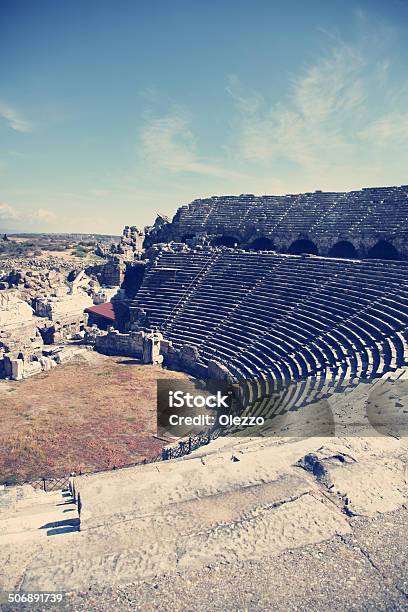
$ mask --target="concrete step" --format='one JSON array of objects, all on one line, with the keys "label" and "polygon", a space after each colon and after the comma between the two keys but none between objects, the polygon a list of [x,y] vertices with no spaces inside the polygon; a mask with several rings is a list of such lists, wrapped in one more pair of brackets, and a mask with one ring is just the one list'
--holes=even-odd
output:
[{"label": "concrete step", "polygon": [[29,485],[0,491],[0,546],[17,541],[30,540],[76,532],[79,530],[79,518],[76,505],[73,500],[69,491],[46,492],[35,490]]}]

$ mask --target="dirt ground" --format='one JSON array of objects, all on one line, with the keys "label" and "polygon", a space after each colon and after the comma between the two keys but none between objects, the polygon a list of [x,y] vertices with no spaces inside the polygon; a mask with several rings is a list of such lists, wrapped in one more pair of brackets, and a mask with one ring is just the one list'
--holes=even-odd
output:
[{"label": "dirt ground", "polygon": [[45,260],[50,257],[55,257],[60,259],[66,262],[78,262],[79,258],[74,256],[71,249],[66,251],[42,251],[42,255],[36,256],[36,259]]},{"label": "dirt ground", "polygon": [[404,507],[393,512],[371,518],[359,517],[351,520],[352,532],[347,536],[335,536],[328,541],[286,551],[277,557],[266,556],[260,561],[236,561],[230,564],[211,565],[197,571],[181,571],[173,575],[103,589],[91,587],[85,592],[72,594],[66,598],[62,609],[76,612],[92,610],[96,612],[118,609],[124,612],[168,610],[175,612],[193,609],[197,612],[257,611],[276,610],[321,612],[328,611],[406,610],[408,598],[408,574],[406,560],[407,533],[406,524],[408,513]]},{"label": "dirt ground", "polygon": [[23,381],[0,381],[0,480],[15,478],[19,480],[67,474],[73,471],[111,468],[124,465],[156,455],[165,443],[152,436],[156,433],[156,378],[187,378],[181,373],[166,371],[158,367],[141,365],[133,360],[122,357],[108,357],[90,352],[87,357],[58,367],[51,371]]}]

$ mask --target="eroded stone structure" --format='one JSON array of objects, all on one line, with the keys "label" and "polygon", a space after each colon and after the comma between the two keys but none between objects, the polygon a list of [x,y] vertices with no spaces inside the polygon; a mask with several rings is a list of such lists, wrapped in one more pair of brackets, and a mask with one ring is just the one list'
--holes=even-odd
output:
[{"label": "eroded stone structure", "polygon": [[12,271],[8,276],[0,293],[0,377],[7,377],[19,380],[43,371],[47,371],[57,363],[61,363],[69,357],[71,350],[55,347],[55,355],[48,350],[47,345],[65,344],[74,339],[79,339],[85,335],[88,318],[85,309],[93,305],[94,299],[99,303],[108,298],[109,290],[105,295],[97,280],[86,274],[84,270],[71,270],[64,273],[44,269],[43,271],[22,269]]},{"label": "eroded stone structure", "polygon": [[98,244],[96,250],[96,254],[103,257],[117,255],[121,256],[123,260],[131,261],[140,256],[143,251],[143,244],[145,236],[145,232],[143,230],[139,230],[136,226],[125,226],[119,243],[110,245]]},{"label": "eroded stone structure", "polygon": [[121,333],[115,329],[111,329],[106,333],[94,330],[89,330],[89,336],[94,335],[92,341],[96,349],[103,354],[112,355],[119,355],[139,359],[146,364],[161,365],[163,362],[163,343],[168,346],[160,332],[156,331],[133,331],[125,333]]},{"label": "eroded stone structure", "polygon": [[38,298],[35,302],[35,310],[27,302],[21,299],[18,290],[0,291],[0,378],[8,377],[17,380],[48,370],[55,365],[67,359],[70,351],[61,352],[61,346],[56,349],[55,355],[48,349],[46,345],[54,345],[85,334],[87,322],[87,315],[83,310],[93,302],[91,297],[84,293],[64,294],[58,297]]},{"label": "eroded stone structure", "polygon": [[87,324],[88,315],[85,313],[85,309],[93,305],[93,298],[84,293],[74,293],[58,297],[40,298],[36,300],[36,307],[35,311],[37,316],[47,319],[41,331],[43,337],[48,344],[57,343],[84,332]]},{"label": "eroded stone structure", "polygon": [[118,255],[110,255],[108,258],[106,263],[99,267],[97,274],[101,284],[109,288],[118,287],[123,283],[125,277],[126,267],[126,263],[124,259]]},{"label": "eroded stone structure", "polygon": [[146,236],[145,246],[169,241],[220,245],[258,250],[274,250],[293,254],[308,253],[336,257],[357,258],[408,259],[408,185],[398,187],[370,188],[348,192],[320,192],[280,196],[256,196],[249,194],[238,196],[218,196],[196,200],[179,208],[171,222],[157,224]]},{"label": "eroded stone structure", "polygon": [[42,355],[43,341],[39,328],[38,321],[33,310],[25,301],[21,300],[17,291],[10,290],[8,291],[0,291],[0,377],[12,376],[12,360],[20,359],[23,365],[31,361],[33,357]]},{"label": "eroded stone structure", "polygon": [[35,269],[24,268],[22,269],[15,269],[2,276],[0,289],[18,289],[20,296],[29,302],[38,297],[44,297],[58,290],[68,290],[67,281],[67,272],[61,272],[50,269],[45,269],[41,270]]},{"label": "eroded stone structure", "polygon": [[127,271],[133,264],[137,264],[141,257],[143,252],[143,244],[146,233],[135,226],[125,226],[119,243],[108,245],[98,244],[95,253],[100,256],[106,258],[106,263],[95,268],[95,273],[101,285],[108,287],[120,287],[124,282]]},{"label": "eroded stone structure", "polygon": [[143,335],[143,362],[147,364],[160,365],[163,361],[163,356],[161,353],[161,343],[163,339],[163,334],[155,330]]},{"label": "eroded stone structure", "polygon": [[[85,341],[106,354],[127,356],[207,378],[219,378],[237,383],[249,404],[284,391],[287,408],[307,399],[314,401],[328,392],[391,372],[407,363],[408,287],[408,186],[370,189],[346,193],[310,193],[297,195],[220,197],[198,200],[179,209],[172,221],[160,214],[153,225],[144,232],[126,226],[119,244],[110,247],[104,264],[71,272],[65,283],[56,287],[33,287],[33,295],[25,293],[28,275],[7,281],[7,286],[18,287],[29,307],[4,305],[5,312],[13,308],[24,320],[25,333],[19,340],[17,326],[10,326],[11,315],[4,315],[4,329],[0,329],[2,368],[24,376],[27,371],[50,366],[39,358],[48,358],[40,343],[66,342],[71,337],[85,336]],[[88,326],[85,310],[108,299],[112,301],[104,330]]]}]

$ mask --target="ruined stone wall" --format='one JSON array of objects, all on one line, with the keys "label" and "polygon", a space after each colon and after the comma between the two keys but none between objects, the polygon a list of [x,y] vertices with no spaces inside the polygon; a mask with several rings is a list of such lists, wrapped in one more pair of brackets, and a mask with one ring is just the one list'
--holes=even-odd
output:
[{"label": "ruined stone wall", "polygon": [[83,311],[94,304],[92,298],[85,293],[78,292],[64,296],[58,297],[41,298],[36,301],[36,314],[40,317],[47,319],[42,329],[42,333],[44,340],[47,344],[60,342],[71,338],[84,331],[88,321],[88,315]]},{"label": "ruined stone wall", "polygon": [[[21,360],[23,365],[14,363],[14,367],[34,373],[38,371],[44,371],[46,364],[38,365],[44,348],[44,344],[50,344],[63,342],[84,333],[88,320],[88,316],[83,310],[93,304],[92,298],[84,292],[66,295],[39,298],[35,300],[36,311],[27,302],[21,299],[19,290],[2,290],[0,294],[0,377],[12,376],[12,360]],[[36,365],[30,366],[33,361]]]},{"label": "ruined stone wall", "polygon": [[95,253],[102,257],[106,257],[118,255],[125,261],[133,261],[139,257],[143,251],[143,244],[145,235],[143,230],[139,230],[136,226],[125,226],[120,240],[118,244],[104,245],[98,244]]},{"label": "ruined stone wall", "polygon": [[117,287],[101,292],[95,270],[72,269],[68,270],[29,269],[23,268],[3,274],[0,287],[0,377],[23,378],[48,369],[47,360],[43,361],[45,345],[58,344],[67,344],[72,340],[78,340],[84,337],[88,323],[88,315],[84,310],[94,304],[94,298],[102,304],[113,291],[118,299],[123,299],[118,294],[118,285],[122,282],[126,266],[122,258],[118,257],[108,262],[105,271],[110,278],[106,280]]},{"label": "ruined stone wall", "polygon": [[66,317],[74,317],[82,314],[85,309],[93,305],[93,299],[85,293],[76,293],[58,297],[37,298],[35,308],[37,316],[46,317],[53,321]]},{"label": "ruined stone wall", "polygon": [[340,242],[350,243],[354,248],[356,258],[372,257],[370,251],[381,240],[393,245],[401,258],[408,259],[408,185],[399,187],[371,188],[350,192],[319,192],[281,196],[256,196],[249,194],[238,196],[215,196],[211,198],[196,200],[180,207],[171,222],[159,224],[151,229],[146,238],[145,246],[149,247],[156,243],[198,241],[205,239],[216,246],[222,245],[232,247],[236,243],[239,247],[259,250],[275,250],[281,252],[290,252],[293,245],[299,240],[312,242],[317,249],[317,254],[325,256],[331,255],[331,250]]},{"label": "ruined stone wall", "polygon": [[55,352],[50,355],[38,355],[29,360],[20,358],[12,354],[7,354],[4,359],[5,369],[5,375],[13,380],[20,380],[25,379],[43,372],[47,372],[57,365],[68,362],[87,349],[83,347],[64,347]]},{"label": "ruined stone wall", "polygon": [[101,285],[109,287],[113,287],[120,286],[123,282],[125,276],[126,268],[126,264],[124,260],[117,256],[109,258],[106,264],[102,265],[98,273],[98,279]]},{"label": "ruined stone wall", "polygon": [[95,336],[95,349],[100,352],[107,355],[118,355],[137,358],[142,358],[143,354],[143,344],[144,332],[139,332],[121,333],[116,330],[110,330],[107,334]]},{"label": "ruined stone wall", "polygon": [[29,359],[34,355],[40,354],[43,346],[43,340],[38,328],[39,320],[36,316],[35,318],[33,309],[24,301],[20,299],[18,291],[2,291],[0,294],[0,378],[9,375],[6,362],[4,360],[7,354],[25,359]]},{"label": "ruined stone wall", "polygon": [[108,355],[116,355],[140,359],[145,363],[163,364],[170,369],[186,372],[196,377],[209,378],[223,380],[232,380],[232,376],[226,366],[212,359],[207,365],[203,363],[195,346],[185,346],[180,349],[175,349],[170,341],[164,339],[161,333],[149,330],[124,333],[112,329],[106,333],[98,331],[94,336],[93,343],[98,352]]},{"label": "ruined stone wall", "polygon": [[47,344],[59,343],[73,338],[84,333],[88,322],[88,316],[85,312],[72,317],[66,316],[52,322],[52,324],[43,329],[43,337]]}]

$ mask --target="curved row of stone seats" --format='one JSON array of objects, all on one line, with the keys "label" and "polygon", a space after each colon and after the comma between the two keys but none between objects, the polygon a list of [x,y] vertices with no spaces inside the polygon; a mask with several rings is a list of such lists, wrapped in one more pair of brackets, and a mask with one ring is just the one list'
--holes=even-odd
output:
[{"label": "curved row of stone seats", "polygon": [[408,229],[408,186],[364,189],[359,191],[345,192],[319,192],[280,196],[255,196],[251,195],[231,196],[216,196],[202,200],[196,200],[190,204],[180,207],[173,220],[174,230],[181,240],[184,235],[205,232],[211,234],[224,233],[227,228],[231,234],[239,230],[249,233],[253,230],[259,230],[263,236],[276,232],[307,232],[345,234],[360,231],[373,233],[402,231]]},{"label": "curved row of stone seats", "polygon": [[309,403],[312,403],[330,395],[332,372],[324,370],[318,373],[313,377],[292,382],[290,384],[279,389],[268,392],[261,390],[258,381],[252,380],[241,382],[242,397],[246,407],[245,413],[255,416],[262,416],[269,418],[273,415],[284,414],[285,412],[295,410]]},{"label": "curved row of stone seats", "polygon": [[[345,387],[355,383],[362,378],[372,378],[376,376],[382,376],[385,372],[399,368],[407,362],[407,356],[396,347],[404,347],[398,332],[395,336],[388,338],[379,345],[375,345],[367,348],[366,358],[362,360],[361,353],[350,354],[345,360],[330,368],[323,368],[315,372],[312,378],[319,381],[310,386],[303,385],[302,389],[308,389],[308,393],[298,395],[295,403],[292,403],[292,407],[313,401],[327,395],[331,392],[340,390]],[[293,368],[288,365],[285,373],[285,364],[281,361],[276,361],[273,368],[269,369],[270,377],[270,383],[257,394],[253,388],[245,399],[250,404],[266,396],[280,393],[296,380]],[[241,371],[235,370],[235,374],[242,384],[246,382],[249,387],[252,383],[251,378],[246,372],[243,379]],[[399,359],[395,357],[400,352]],[[291,374],[286,375],[289,369]]]},{"label": "curved row of stone seats", "polygon": [[[319,372],[313,377],[290,383],[288,387],[275,389],[273,387],[260,385],[259,380],[249,379],[241,383],[244,389],[246,383],[247,388],[244,392],[244,399],[247,405],[246,413],[251,415],[269,418],[275,414],[283,414],[288,411],[296,410],[303,406],[329,396],[334,391],[340,391],[357,383],[359,379],[348,378],[345,368],[337,372],[334,378],[330,376],[330,370],[324,370]],[[387,358],[382,365],[383,369],[378,373],[379,377],[389,370],[386,366]],[[391,369],[395,370],[402,365],[394,363]],[[387,339],[388,349],[392,350],[388,343],[392,343],[391,339]]]},{"label": "curved row of stone seats", "polygon": [[[267,272],[274,266],[278,265],[279,259],[273,262],[272,267],[270,259],[265,255],[254,253],[249,261],[242,261],[240,267],[236,268],[232,263],[228,253],[223,253],[223,257],[217,259],[211,269],[211,275],[207,275],[198,283],[190,297],[180,306],[177,318],[169,331],[172,339],[176,345],[185,343],[187,329],[187,336],[196,344],[204,340],[207,335],[219,325],[221,318],[226,320],[230,318],[232,312],[240,308],[241,304],[262,280]],[[228,285],[224,280],[228,278]]]},{"label": "curved row of stone seats", "polygon": [[[177,349],[188,343],[197,346],[202,363],[215,359],[225,364],[240,382],[256,380],[256,392],[249,384],[248,399],[254,401],[255,393],[273,394],[285,389],[293,382],[313,377],[320,381],[316,388],[341,388],[344,382],[373,377],[401,366],[406,359],[404,334],[408,326],[408,264],[404,262],[364,262],[260,253],[221,249],[214,258],[208,253],[190,251],[173,256],[165,252],[147,275],[136,301],[148,312],[149,320],[160,326]],[[182,300],[171,298],[171,292],[176,288],[185,296]],[[173,276],[166,275],[169,269],[176,270]],[[311,385],[300,385],[304,389],[311,389]]]},{"label": "curved row of stone seats", "polygon": [[149,321],[152,326],[162,325],[164,319],[170,315],[192,284],[214,259],[214,253],[210,251],[193,252],[187,252],[184,257],[181,253],[170,253],[160,254],[155,263],[155,267],[147,274],[135,300],[135,304],[143,303],[149,314]]},{"label": "curved row of stone seats", "polygon": [[[304,357],[303,367],[292,367],[292,373],[291,378],[297,378],[312,373],[317,370],[316,364],[322,366],[334,366],[343,361],[347,361],[351,351],[358,351],[362,358],[362,363],[369,364],[371,369],[370,374],[374,375],[384,360],[380,357],[374,334],[368,334],[362,327],[363,320],[349,321],[331,332],[331,336],[320,338],[308,344],[306,339],[302,338],[301,334],[284,325],[274,328],[272,338],[264,339],[249,350],[252,362],[256,362],[256,355],[266,363],[269,354],[274,361],[284,358],[285,353],[297,352],[299,362]],[[330,337],[335,339],[337,334],[337,341],[334,345],[328,341]],[[361,368],[360,375],[362,376],[368,373]],[[241,354],[239,358],[241,362],[245,355]],[[287,336],[291,339],[290,343],[286,340]]]},{"label": "curved row of stone seats", "polygon": [[[306,295],[318,287],[320,282],[316,269],[313,267],[313,274],[306,275],[306,280],[302,283],[302,276],[288,270],[288,259],[281,258],[281,276],[286,279],[282,282],[279,275],[272,279],[266,277],[255,289],[242,308],[234,313],[224,324],[229,328],[237,327],[242,339],[247,335],[262,333],[262,329],[255,327],[248,326],[248,321],[255,320],[259,323],[264,322],[268,328],[272,318],[277,319],[285,313],[287,308],[293,308],[296,303]],[[209,346],[209,338],[206,336],[206,345]],[[288,283],[288,279],[292,279],[292,287]],[[218,331],[222,334],[222,323]],[[273,287],[269,288],[269,283],[273,283]],[[273,290],[273,302],[270,298]]]}]

